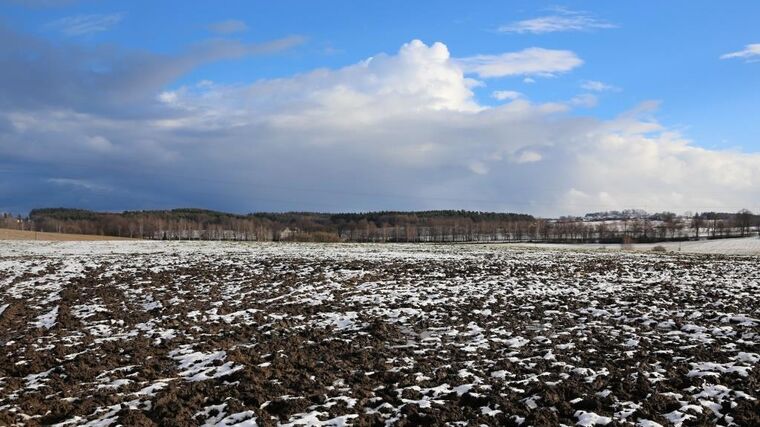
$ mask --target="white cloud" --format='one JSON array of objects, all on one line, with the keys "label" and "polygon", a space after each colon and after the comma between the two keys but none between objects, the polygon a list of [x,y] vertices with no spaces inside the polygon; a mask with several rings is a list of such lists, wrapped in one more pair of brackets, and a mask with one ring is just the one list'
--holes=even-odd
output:
[{"label": "white cloud", "polygon": [[524,150],[519,153],[513,158],[516,163],[529,163],[541,161],[543,157],[539,152],[528,150]]},{"label": "white cloud", "polygon": [[583,94],[573,97],[569,102],[570,105],[588,108],[595,107],[598,103],[597,97],[591,94]]},{"label": "white cloud", "polygon": [[[14,125],[0,133],[0,158],[36,166],[54,180],[73,176],[85,183],[120,183],[98,197],[114,197],[112,209],[144,208],[147,199],[159,203],[236,210],[340,210],[457,208],[520,211],[546,215],[571,214],[627,207],[674,211],[735,210],[760,197],[760,154],[702,149],[654,120],[655,103],[648,103],[610,120],[598,120],[575,111],[572,102],[533,103],[522,98],[492,107],[479,104],[471,89],[473,85],[458,60],[452,59],[446,46],[412,41],[393,54],[380,54],[356,64],[241,85],[201,84],[153,94],[148,115],[119,117],[61,107],[29,110],[0,107],[0,118]],[[48,194],[44,188],[24,193],[43,201]],[[66,181],[50,181],[52,185],[77,185]],[[124,185],[132,196],[123,196]]]},{"label": "white cloud", "polygon": [[533,47],[516,52],[512,52],[495,55],[479,55],[457,59],[457,61],[466,72],[476,74],[482,78],[486,78],[523,75],[549,76],[570,71],[584,63],[574,52],[565,50],[555,50]]},{"label": "white cloud", "polygon": [[469,169],[474,173],[480,175],[485,175],[489,172],[489,168],[488,167],[485,163],[478,161],[472,161],[469,165]]},{"label": "white cloud", "polygon": [[221,21],[212,23],[208,25],[208,29],[213,32],[223,34],[227,34],[243,32],[247,31],[248,27],[246,23],[240,20],[232,19]]},{"label": "white cloud", "polygon": [[[471,88],[479,83],[474,80],[467,78],[458,63],[452,59],[446,46],[440,42],[428,46],[416,39],[402,46],[396,55],[379,54],[358,63],[335,70],[321,69],[290,78],[269,80],[253,84],[242,89],[238,87],[221,87],[216,92],[203,91],[203,96],[198,97],[199,90],[185,92],[189,98],[177,102],[214,102],[231,103],[240,107],[261,109],[267,111],[283,110],[288,112],[287,120],[312,120],[312,114],[325,115],[328,119],[337,111],[345,112],[348,116],[335,118],[345,120],[352,117],[362,121],[375,121],[385,116],[392,116],[429,110],[476,111],[482,108],[475,102]],[[295,113],[311,111],[307,116]]]},{"label": "white cloud", "polygon": [[500,91],[495,91],[490,95],[494,98],[498,100],[515,100],[522,97],[523,95],[522,93],[515,91],[505,90]]},{"label": "white cloud", "polygon": [[106,138],[97,134],[96,136],[89,137],[84,141],[89,147],[95,151],[99,151],[103,152],[112,151],[113,147],[112,143]]},{"label": "white cloud", "polygon": [[589,14],[584,12],[576,12],[565,9],[557,9],[556,14],[539,17],[515,22],[499,27],[500,32],[541,34],[555,32],[578,31],[588,31],[598,29],[608,29],[618,27],[615,24],[596,18]]},{"label": "white cloud", "polygon": [[611,85],[598,81],[590,80],[586,80],[581,83],[581,88],[591,91],[597,92],[620,91],[616,86]]},{"label": "white cloud", "polygon": [[65,17],[50,23],[48,27],[56,29],[69,36],[74,36],[85,35],[109,30],[113,27],[120,23],[124,16],[124,13],[115,13],[113,14],[98,14],[80,15]]},{"label": "white cloud", "polygon": [[760,43],[755,44],[749,44],[745,46],[745,49],[738,51],[725,54],[720,57],[722,59],[727,59],[738,58],[747,60],[749,62],[754,62],[760,60]]}]

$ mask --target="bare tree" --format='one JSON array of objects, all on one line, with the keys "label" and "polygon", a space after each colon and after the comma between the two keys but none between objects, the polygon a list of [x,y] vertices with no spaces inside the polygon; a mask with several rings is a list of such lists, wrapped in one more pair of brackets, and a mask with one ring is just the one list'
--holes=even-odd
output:
[{"label": "bare tree", "polygon": [[741,209],[736,215],[736,226],[740,229],[740,233],[741,237],[746,236],[749,232],[752,221],[753,216],[752,212],[746,209]]},{"label": "bare tree", "polygon": [[698,241],[700,238],[700,228],[704,226],[704,221],[702,217],[697,213],[692,217],[691,224],[691,228],[695,230],[695,236]]}]

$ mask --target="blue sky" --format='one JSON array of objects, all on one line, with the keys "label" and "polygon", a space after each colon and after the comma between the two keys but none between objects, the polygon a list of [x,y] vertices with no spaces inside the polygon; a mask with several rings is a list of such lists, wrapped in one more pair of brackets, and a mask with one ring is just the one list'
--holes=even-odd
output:
[{"label": "blue sky", "polygon": [[[1,209],[23,211],[35,206],[58,204],[111,210],[195,206],[239,211],[307,209],[332,210],[459,208],[525,211],[547,215],[610,208],[693,210],[756,208],[760,139],[760,38],[756,20],[760,3],[749,1],[724,2],[492,1],[475,2],[219,1],[0,1],[0,25],[6,35],[0,85],[8,85],[0,119]],[[603,155],[639,158],[636,169],[615,172]],[[261,156],[273,163],[301,165],[247,172],[238,162],[261,165]],[[387,62],[358,71],[351,68],[384,54]],[[612,138],[626,137],[623,151],[611,153]],[[355,122],[353,127],[323,125],[338,117]],[[21,179],[36,190],[32,196],[17,189]],[[439,123],[453,127],[435,135],[428,128]],[[22,124],[39,120],[50,127],[30,129]],[[407,133],[386,135],[390,142],[377,135],[402,127]],[[591,161],[603,163],[595,174],[585,172]],[[433,46],[437,41],[446,48],[445,61]],[[696,187],[692,174],[711,179]],[[177,187],[197,179],[193,190]],[[118,164],[129,157],[133,166]],[[203,177],[188,172],[202,169]],[[320,166],[309,159],[324,159]]]}]

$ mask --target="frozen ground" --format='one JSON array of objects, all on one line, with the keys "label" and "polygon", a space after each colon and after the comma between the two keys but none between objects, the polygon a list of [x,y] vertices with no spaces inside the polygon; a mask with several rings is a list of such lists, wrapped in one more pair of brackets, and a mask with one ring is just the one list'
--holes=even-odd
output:
[{"label": "frozen ground", "polygon": [[0,242],[0,425],[200,425],[223,426],[284,425],[686,425],[759,425],[760,257],[575,251],[500,246],[350,245],[300,245],[164,242]]}]

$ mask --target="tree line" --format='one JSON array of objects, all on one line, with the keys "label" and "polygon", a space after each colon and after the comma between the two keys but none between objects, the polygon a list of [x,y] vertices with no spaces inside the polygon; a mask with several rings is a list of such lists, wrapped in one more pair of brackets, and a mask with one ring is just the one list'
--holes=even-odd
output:
[{"label": "tree line", "polygon": [[640,210],[617,211],[589,214],[583,217],[538,218],[527,214],[447,210],[406,212],[392,211],[360,213],[321,213],[303,212],[235,214],[199,209],[180,209],[113,213],[61,208],[33,209],[26,218],[2,214],[2,227],[40,231],[100,235],[163,240],[311,241],[330,242],[525,242],[591,243],[650,242],[707,238],[720,238],[746,236],[760,232],[760,216],[746,210],[733,213],[712,212],[683,215],[667,212],[649,214]]}]

